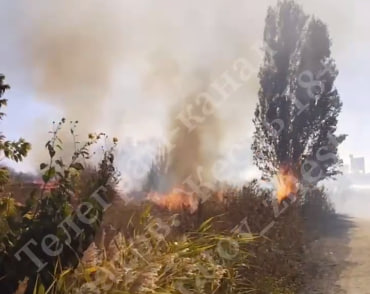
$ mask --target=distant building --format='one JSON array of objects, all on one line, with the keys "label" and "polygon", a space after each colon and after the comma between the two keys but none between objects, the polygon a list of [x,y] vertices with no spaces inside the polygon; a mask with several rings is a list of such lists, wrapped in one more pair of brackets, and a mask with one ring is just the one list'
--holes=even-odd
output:
[{"label": "distant building", "polygon": [[344,174],[348,174],[350,171],[350,166],[348,164],[344,164],[341,169],[341,170]]},{"label": "distant building", "polygon": [[358,157],[356,158],[352,156],[354,155],[350,155],[350,167],[351,173],[361,173],[365,174],[365,161],[364,157]]}]

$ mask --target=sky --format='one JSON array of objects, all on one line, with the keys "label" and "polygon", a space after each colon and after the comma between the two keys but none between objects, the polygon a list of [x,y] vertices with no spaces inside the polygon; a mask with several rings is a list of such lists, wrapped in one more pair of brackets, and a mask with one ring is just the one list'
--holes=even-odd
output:
[{"label": "sky", "polygon": [[[3,0],[0,16],[0,72],[4,74],[12,89],[5,94],[9,101],[7,116],[2,123],[2,129],[9,138],[25,137],[32,143],[33,149],[28,159],[16,169],[31,170],[45,153],[43,147],[52,123],[64,116],[69,120],[80,120],[82,133],[102,130],[127,142],[146,141],[166,136],[168,129],[168,115],[175,102],[203,88],[230,67],[233,61],[241,57],[248,59],[257,70],[262,58],[256,49],[261,43],[265,17],[268,6],[277,3],[271,0],[237,0],[171,1],[167,0],[149,1],[78,1],[40,1],[19,1]],[[367,131],[370,102],[368,98],[368,79],[370,75],[370,20],[368,16],[370,5],[369,0],[300,0],[306,13],[312,13],[326,23],[333,43],[332,56],[336,61],[339,72],[336,84],[343,102],[343,110],[340,116],[338,132],[349,135],[340,148],[340,153],[346,164],[349,160],[349,154],[366,157],[366,168],[370,172],[370,135]],[[226,104],[219,113],[221,123],[224,128],[220,152],[227,153],[229,149],[240,141],[249,142],[253,131],[252,116],[257,99],[258,81],[255,76]],[[254,174],[250,147],[243,145],[236,161],[242,178]],[[137,143],[124,147],[126,153],[137,152]]]}]

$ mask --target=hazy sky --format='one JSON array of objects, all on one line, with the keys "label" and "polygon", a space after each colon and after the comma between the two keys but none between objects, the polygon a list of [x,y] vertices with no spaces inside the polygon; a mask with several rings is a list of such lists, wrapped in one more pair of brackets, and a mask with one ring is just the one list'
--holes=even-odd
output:
[{"label": "hazy sky", "polygon": [[[201,88],[231,66],[233,60],[241,57],[249,59],[257,67],[260,62],[260,56],[255,49],[261,40],[267,7],[277,2],[270,0],[255,0],[162,1],[81,1],[20,1],[4,0],[0,14],[0,30],[1,38],[0,55],[1,73],[6,74],[6,80],[13,88],[5,94],[9,101],[7,116],[2,127],[11,138],[25,137],[33,142],[34,150],[25,165],[26,170],[33,162],[32,157],[37,157],[51,122],[65,115],[82,121],[82,130],[104,130],[119,138],[132,137],[142,139],[163,136],[166,132],[167,113],[174,102]],[[304,10],[317,16],[327,24],[333,43],[332,55],[335,59],[340,73],[336,84],[344,104],[338,131],[349,135],[341,149],[342,158],[347,162],[349,153],[367,158],[367,170],[370,171],[370,135],[367,131],[370,102],[368,98],[368,89],[370,73],[370,19],[368,15],[370,4],[369,0],[301,0]],[[229,126],[224,139],[224,151],[231,144],[249,136],[253,130],[251,121],[257,96],[258,82],[254,77],[222,110],[220,114],[223,124]],[[246,162],[250,165],[250,152],[247,147],[245,151]]]}]

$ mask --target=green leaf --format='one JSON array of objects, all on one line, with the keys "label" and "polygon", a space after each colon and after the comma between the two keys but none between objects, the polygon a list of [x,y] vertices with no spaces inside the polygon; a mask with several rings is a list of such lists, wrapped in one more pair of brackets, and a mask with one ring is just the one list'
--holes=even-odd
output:
[{"label": "green leaf", "polygon": [[53,158],[56,153],[54,147],[52,145],[48,145],[48,149],[50,157]]},{"label": "green leaf", "polygon": [[50,178],[54,177],[56,172],[55,167],[51,167],[49,170],[49,174]]},{"label": "green leaf", "polygon": [[201,224],[198,230],[200,232],[205,232],[209,230],[212,226],[212,224],[211,224],[215,217],[212,217],[208,219]]},{"label": "green leaf", "polygon": [[42,170],[46,168],[47,166],[47,164],[45,163],[41,163],[40,166],[40,170]]},{"label": "green leaf", "polygon": [[47,182],[55,176],[56,172],[55,167],[51,167],[50,169],[46,171],[42,177],[43,177],[44,182]]},{"label": "green leaf", "polygon": [[80,163],[77,162],[72,164],[71,163],[70,167],[75,169],[79,171],[84,169],[83,165]]},{"label": "green leaf", "polygon": [[56,160],[55,163],[62,168],[64,167],[64,164],[62,160],[60,159],[61,160]]}]

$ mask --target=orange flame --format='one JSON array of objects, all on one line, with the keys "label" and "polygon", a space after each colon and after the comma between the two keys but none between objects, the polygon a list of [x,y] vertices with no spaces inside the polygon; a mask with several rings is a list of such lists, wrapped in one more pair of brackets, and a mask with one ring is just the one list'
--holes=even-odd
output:
[{"label": "orange flame", "polygon": [[173,189],[171,193],[163,195],[156,192],[150,193],[147,198],[151,201],[159,206],[167,209],[171,211],[175,211],[188,210],[192,213],[196,211],[198,207],[198,199],[194,195],[190,195],[183,193],[181,189]]},{"label": "orange flame", "polygon": [[290,168],[282,167],[279,172],[277,176],[278,180],[277,187],[277,198],[279,203],[293,194],[294,196],[297,192],[297,185],[298,181],[292,170]]}]

